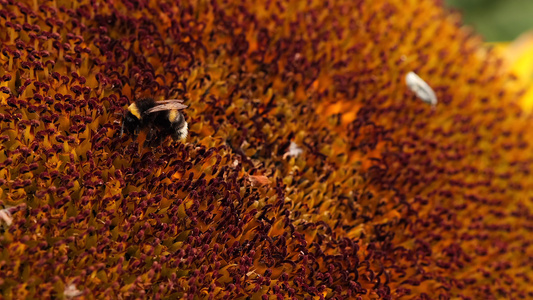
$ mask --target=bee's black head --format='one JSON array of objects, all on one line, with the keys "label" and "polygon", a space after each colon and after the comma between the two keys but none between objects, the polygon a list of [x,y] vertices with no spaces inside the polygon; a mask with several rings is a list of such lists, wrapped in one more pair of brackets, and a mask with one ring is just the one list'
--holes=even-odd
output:
[{"label": "bee's black head", "polygon": [[140,125],[140,120],[130,112],[128,111],[125,115],[123,119],[123,122],[122,127],[124,131],[129,134],[136,134],[139,129]]}]

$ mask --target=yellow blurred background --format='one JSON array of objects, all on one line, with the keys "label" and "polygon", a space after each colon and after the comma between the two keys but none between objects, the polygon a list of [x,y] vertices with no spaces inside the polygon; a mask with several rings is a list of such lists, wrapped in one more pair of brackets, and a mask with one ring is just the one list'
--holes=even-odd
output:
[{"label": "yellow blurred background", "polygon": [[494,47],[506,60],[504,66],[517,75],[517,76],[528,88],[523,100],[524,108],[530,112],[533,108],[533,0],[445,0],[447,6],[454,10],[458,10],[463,16],[463,21],[484,37],[488,45]]}]

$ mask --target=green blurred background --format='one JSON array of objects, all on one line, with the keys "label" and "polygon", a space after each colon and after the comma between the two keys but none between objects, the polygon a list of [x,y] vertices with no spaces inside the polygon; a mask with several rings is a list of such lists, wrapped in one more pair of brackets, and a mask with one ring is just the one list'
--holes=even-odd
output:
[{"label": "green blurred background", "polygon": [[463,13],[464,22],[469,25],[474,27],[477,32],[484,36],[487,41],[509,41],[514,39],[524,32],[533,29],[533,0],[446,0],[445,2],[451,7],[457,9]]}]

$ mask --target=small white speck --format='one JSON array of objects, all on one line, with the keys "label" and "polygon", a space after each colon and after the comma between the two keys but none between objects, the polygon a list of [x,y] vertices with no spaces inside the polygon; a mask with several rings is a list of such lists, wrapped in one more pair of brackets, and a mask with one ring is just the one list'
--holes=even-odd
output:
[{"label": "small white speck", "polygon": [[290,157],[294,156],[295,157],[300,155],[303,151],[297,144],[291,141],[289,148],[289,150],[283,155],[283,159],[287,158],[285,157]]},{"label": "small white speck", "polygon": [[80,296],[84,293],[82,291],[78,290],[74,284],[71,284],[67,285],[64,291],[64,294],[65,298],[69,299]]},{"label": "small white speck", "polygon": [[422,79],[418,75],[413,72],[409,72],[405,78],[406,83],[409,89],[417,95],[421,100],[434,106],[438,103],[437,98],[432,88]]},{"label": "small white speck", "polygon": [[239,163],[240,162],[236,159],[235,159],[232,165],[233,167],[237,167]]},{"label": "small white speck", "polygon": [[9,210],[7,208],[5,209],[1,209],[0,212],[0,220],[4,221],[8,227],[9,226],[12,224],[13,218]]}]

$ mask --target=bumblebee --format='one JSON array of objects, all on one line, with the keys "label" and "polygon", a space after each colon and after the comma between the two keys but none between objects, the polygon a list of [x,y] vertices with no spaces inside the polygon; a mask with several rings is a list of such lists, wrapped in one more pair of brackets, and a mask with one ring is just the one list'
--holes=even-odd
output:
[{"label": "bumblebee", "polygon": [[148,130],[145,145],[157,144],[164,140],[167,136],[171,136],[175,140],[183,140],[187,137],[188,131],[188,124],[180,110],[188,107],[183,104],[183,100],[179,100],[175,99],[171,100],[156,101],[151,98],[143,98],[136,101],[129,106],[123,118],[122,126],[120,134],[121,138],[124,131],[136,137],[141,130]]}]

